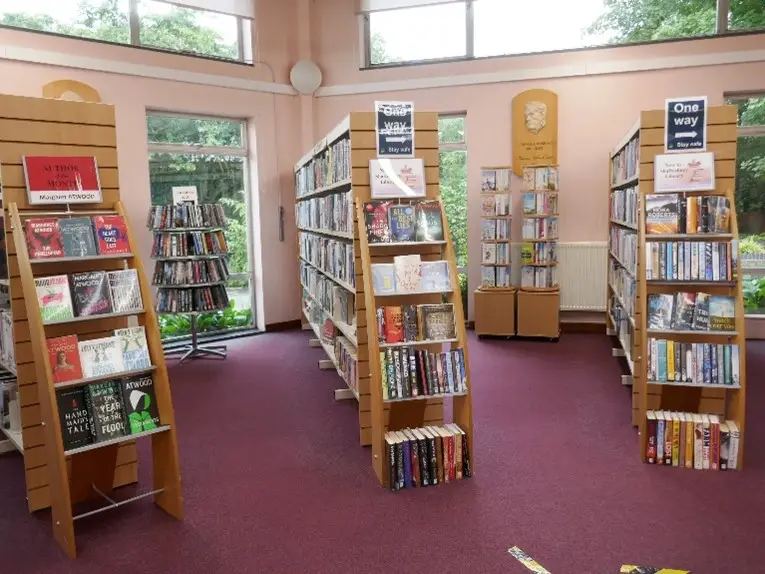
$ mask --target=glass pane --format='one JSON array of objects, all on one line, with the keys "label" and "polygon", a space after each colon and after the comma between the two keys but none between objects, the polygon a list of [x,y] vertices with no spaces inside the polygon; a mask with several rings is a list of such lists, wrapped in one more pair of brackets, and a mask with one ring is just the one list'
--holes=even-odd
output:
[{"label": "glass pane", "polygon": [[23,28],[120,43],[130,43],[129,16],[129,0],[80,0],[76,2],[45,0],[26,0],[22,2],[2,2],[6,6],[0,7],[0,23]]},{"label": "glass pane", "polygon": [[196,145],[212,147],[237,147],[244,148],[243,131],[244,122],[240,121],[220,119],[205,119],[171,116],[153,115],[147,116],[148,138],[150,143],[158,143]]},{"label": "glass pane", "polygon": [[370,42],[370,56],[371,64],[380,64],[466,56],[466,7],[464,3],[458,2],[447,4],[376,12],[369,14]]},{"label": "glass pane", "polygon": [[140,39],[142,45],[162,48],[182,52],[187,52],[230,59],[238,59],[238,19],[233,16],[179,7],[174,5],[152,0],[140,0],[138,7],[139,17]]},{"label": "glass pane", "polygon": [[752,30],[765,28],[765,5],[762,0],[730,0],[729,11],[729,30]]},{"label": "glass pane", "polygon": [[738,106],[738,126],[765,126],[765,96],[759,97],[741,99],[728,99],[726,103]]},{"label": "glass pane", "polygon": [[445,151],[440,153],[440,187],[455,253],[457,266],[462,267],[467,266],[467,151]]},{"label": "glass pane", "polygon": [[465,139],[465,116],[453,116],[451,117],[440,117],[438,121],[439,143],[464,143]]}]

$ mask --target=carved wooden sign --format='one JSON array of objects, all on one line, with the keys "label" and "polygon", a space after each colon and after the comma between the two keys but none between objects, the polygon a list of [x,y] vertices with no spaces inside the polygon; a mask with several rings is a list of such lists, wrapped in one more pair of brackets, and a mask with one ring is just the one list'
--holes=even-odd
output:
[{"label": "carved wooden sign", "polygon": [[522,176],[524,166],[539,165],[558,165],[558,97],[556,93],[542,89],[532,89],[517,94],[512,101],[512,152],[513,156],[512,167],[514,174]]}]

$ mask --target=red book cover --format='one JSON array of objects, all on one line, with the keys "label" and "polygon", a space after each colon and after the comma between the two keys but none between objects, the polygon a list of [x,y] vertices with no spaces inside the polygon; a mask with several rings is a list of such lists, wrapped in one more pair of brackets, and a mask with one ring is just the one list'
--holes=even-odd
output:
[{"label": "red book cover", "polygon": [[26,223],[26,236],[30,258],[35,259],[64,257],[64,253],[60,231],[57,218],[39,218],[37,219],[29,219]]},{"label": "red book cover", "polygon": [[130,249],[127,236],[127,228],[124,219],[121,215],[105,215],[103,216],[94,216],[93,219],[98,245],[98,250],[101,255],[105,255],[129,253]]},{"label": "red book cover", "polygon": [[83,376],[78,348],[78,336],[73,334],[56,338],[48,339],[47,343],[49,354],[49,360],[54,379],[54,383],[62,383],[84,378]]},{"label": "red book cover", "polygon": [[386,343],[398,343],[404,341],[403,320],[403,310],[401,306],[387,306],[384,308],[385,320],[385,335]]}]

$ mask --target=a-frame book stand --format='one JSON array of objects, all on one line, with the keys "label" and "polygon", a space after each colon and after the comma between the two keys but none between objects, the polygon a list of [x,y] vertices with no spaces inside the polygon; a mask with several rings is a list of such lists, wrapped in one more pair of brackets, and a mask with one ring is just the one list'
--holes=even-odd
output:
[{"label": "a-frame book stand", "polygon": [[[76,557],[74,520],[152,495],[156,504],[175,518],[183,519],[183,509],[173,405],[156,316],[151,305],[151,290],[136,250],[136,244],[119,198],[114,108],[104,105],[1,96],[0,109],[15,116],[18,131],[2,147],[2,172],[7,221],[6,228],[13,241],[7,241],[16,352],[19,369],[20,394],[35,394],[22,401],[22,419],[28,492],[38,489],[30,489],[30,469],[42,469],[39,480],[44,481],[45,493],[34,507],[30,496],[30,510],[51,506],[54,537],[69,557]],[[76,334],[80,341],[113,335],[114,329],[128,327],[128,317],[124,314],[76,318],[68,322],[43,324],[36,294],[35,277],[86,271],[136,269],[145,310],[132,314],[145,329],[151,360],[156,399],[160,417],[160,425],[157,429],[64,451],[56,396],[46,342],[47,338]],[[118,214],[124,216],[131,253],[118,257],[89,257],[78,259],[30,261],[24,231],[25,221],[34,217],[92,216],[101,214]],[[22,165],[23,155],[74,156],[97,157],[104,200],[98,204],[31,206],[28,202]],[[151,434],[154,480],[150,492],[121,500],[112,492],[115,486],[136,482],[135,440],[143,434]],[[105,499],[105,506],[76,516],[74,505],[92,499]],[[71,387],[101,380],[114,380],[120,375],[110,375],[66,384]],[[119,476],[126,459],[132,464],[128,476]],[[32,137],[36,143],[26,143]]]}]

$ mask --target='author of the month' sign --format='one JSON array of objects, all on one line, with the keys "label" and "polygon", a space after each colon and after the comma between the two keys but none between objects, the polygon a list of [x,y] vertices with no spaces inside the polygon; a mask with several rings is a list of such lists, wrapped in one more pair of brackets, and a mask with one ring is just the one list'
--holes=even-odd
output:
[{"label": "'author of the month' sign", "polygon": [[30,205],[51,204],[86,203],[101,203],[102,197],[98,169],[95,157],[41,156],[23,156],[23,162],[29,201]]},{"label": "'author of the month' sign", "polygon": [[706,151],[707,131],[706,113],[707,109],[707,96],[676,98],[667,99],[665,105],[665,153],[671,153],[701,151]]},{"label": "'author of the month' sign", "polygon": [[412,102],[383,102],[377,101],[375,105],[375,122],[377,149],[377,158],[394,157],[414,157],[414,108]]}]

